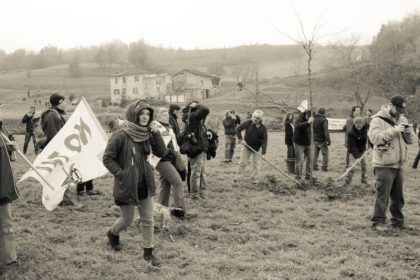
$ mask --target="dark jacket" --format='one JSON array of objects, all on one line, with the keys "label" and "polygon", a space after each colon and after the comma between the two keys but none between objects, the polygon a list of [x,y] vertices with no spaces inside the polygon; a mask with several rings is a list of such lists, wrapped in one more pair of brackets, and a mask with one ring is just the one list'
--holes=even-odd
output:
[{"label": "dark jacket", "polygon": [[191,138],[187,136],[192,134],[190,133],[194,133],[195,139],[197,141],[189,141],[194,143],[190,146],[193,146],[194,154],[196,156],[202,152],[208,150],[209,145],[209,141],[207,137],[207,130],[204,124],[205,119],[209,113],[209,109],[206,106],[198,104],[195,108],[191,108],[187,105],[183,110],[183,121],[185,124],[185,129],[183,133],[183,144]]},{"label": "dark jacket", "polygon": [[[147,158],[150,152],[159,157],[165,156],[167,152],[165,145],[160,133],[152,134],[147,141],[141,142],[135,142],[124,132],[119,128],[110,138],[104,153],[103,160],[104,165],[114,176],[114,182],[113,195],[116,201],[131,205],[139,205],[139,201],[148,197],[152,197],[155,193],[155,179],[152,166],[148,163]],[[132,102],[128,107],[126,115],[128,121],[136,122],[138,113],[143,109],[147,108],[153,112],[150,106],[143,101]],[[153,114],[149,117],[152,121]]]},{"label": "dark jacket", "polygon": [[228,117],[226,117],[223,120],[224,131],[225,135],[235,135],[236,133],[236,128],[238,124],[238,121],[239,120]]},{"label": "dark jacket", "polygon": [[[18,198],[18,192],[15,185],[13,173],[11,165],[8,151],[4,141],[0,135],[0,206],[10,203]],[[8,132],[3,126],[0,130],[7,136],[10,137]]]},{"label": "dark jacket", "polygon": [[365,124],[361,130],[357,130],[354,125],[353,125],[351,130],[349,131],[347,139],[348,141],[348,152],[354,156],[355,158],[359,158],[364,153],[366,149],[366,145],[368,138],[367,134],[368,130],[368,125]]},{"label": "dark jacket", "polygon": [[293,145],[293,128],[291,123],[290,122],[286,122],[285,125],[285,144],[288,145]]},{"label": "dark jacket", "polygon": [[293,137],[293,142],[299,145],[308,146],[310,145],[310,125],[306,116],[306,113],[301,113],[297,119],[295,125],[295,129]]},{"label": "dark jacket", "polygon": [[242,141],[242,137],[241,133],[244,129],[245,131],[244,141],[252,148],[257,151],[261,148],[262,148],[262,154],[265,155],[267,147],[267,131],[266,127],[262,124],[261,123],[259,127],[256,126],[252,120],[248,120],[244,122],[241,125],[236,128],[237,137]]},{"label": "dark jacket", "polygon": [[326,142],[327,144],[331,144],[330,139],[328,128],[328,121],[325,116],[326,115],[320,114],[318,114],[314,119],[313,127],[314,137],[314,141],[321,142]]},{"label": "dark jacket", "polygon": [[63,117],[64,111],[58,108],[54,107],[51,108],[43,112],[41,116],[41,123],[42,129],[46,136],[47,141],[46,144],[48,144],[52,139],[59,131],[65,124],[65,121]]},{"label": "dark jacket", "polygon": [[181,137],[180,133],[181,134],[179,126],[177,119],[177,116],[173,114],[169,114],[169,124],[171,127],[176,137],[178,145],[181,145],[182,141]]},{"label": "dark jacket", "polygon": [[34,129],[34,125],[32,121],[33,117],[33,116],[34,115],[30,116],[27,114],[26,113],[22,119],[22,123],[25,123],[26,125],[26,132],[32,133]]}]

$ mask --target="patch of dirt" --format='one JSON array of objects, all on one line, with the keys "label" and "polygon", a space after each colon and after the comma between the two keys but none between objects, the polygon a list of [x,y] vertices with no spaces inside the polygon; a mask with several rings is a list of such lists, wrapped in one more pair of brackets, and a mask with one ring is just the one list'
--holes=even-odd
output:
[{"label": "patch of dirt", "polygon": [[345,185],[343,181],[337,182],[333,177],[328,177],[325,182],[319,182],[319,188],[322,193],[322,198],[327,201],[337,200],[346,201],[353,200],[361,197],[370,196],[376,193],[372,185],[367,185],[359,183]]},{"label": "patch of dirt", "polygon": [[295,184],[287,181],[279,181],[279,180],[276,176],[272,175],[265,175],[265,176],[256,186],[257,189],[261,191],[266,190],[276,195],[295,195],[297,189]]}]

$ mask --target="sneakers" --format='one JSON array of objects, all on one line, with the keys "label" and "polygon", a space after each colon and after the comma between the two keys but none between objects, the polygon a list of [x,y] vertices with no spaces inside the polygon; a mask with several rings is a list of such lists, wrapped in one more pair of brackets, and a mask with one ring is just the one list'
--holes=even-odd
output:
[{"label": "sneakers", "polygon": [[313,169],[314,171],[318,171],[319,170],[318,166],[314,166]]},{"label": "sneakers", "polygon": [[402,230],[414,231],[415,229],[415,227],[411,225],[403,224],[392,224],[391,226],[393,229]]},{"label": "sneakers", "polygon": [[372,229],[379,232],[383,232],[388,230],[388,228],[382,223],[373,223],[372,225]]},{"label": "sneakers", "polygon": [[144,252],[143,256],[145,260],[149,262],[154,266],[159,266],[161,264],[161,260],[157,256],[153,254],[153,248],[144,248]]},{"label": "sneakers", "polygon": [[107,233],[107,237],[110,245],[112,249],[112,250],[117,251],[121,251],[121,247],[119,239],[119,235],[114,235],[110,229]]}]

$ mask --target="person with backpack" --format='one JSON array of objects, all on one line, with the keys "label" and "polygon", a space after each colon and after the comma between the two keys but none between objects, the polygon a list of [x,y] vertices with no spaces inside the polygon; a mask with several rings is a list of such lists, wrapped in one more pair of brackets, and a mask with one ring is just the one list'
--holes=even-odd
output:
[{"label": "person with backpack", "polygon": [[135,209],[138,209],[140,216],[140,223],[142,228],[143,244],[143,258],[154,266],[160,266],[161,260],[155,255],[153,246],[154,224],[153,215],[155,188],[155,178],[153,168],[148,161],[148,158],[151,153],[160,158],[164,157],[167,153],[166,146],[158,128],[151,124],[153,119],[154,109],[144,100],[136,100],[128,105],[125,114],[127,119],[122,122],[119,129],[109,138],[103,157],[103,161],[104,165],[114,177],[113,197],[116,205],[120,207],[121,215],[107,233],[108,240],[111,247],[114,251],[120,251],[122,248],[120,244],[120,233],[133,223]]},{"label": "person with backpack", "polygon": [[397,229],[411,229],[404,222],[404,216],[401,210],[404,205],[403,187],[404,179],[404,172],[403,168],[407,157],[407,145],[414,143],[415,135],[406,118],[407,110],[407,101],[401,96],[393,96],[389,104],[381,109],[371,120],[368,135],[370,141],[373,146],[372,163],[376,180],[376,197],[372,220],[372,228],[379,231],[387,230],[384,226],[386,219],[386,211],[389,205],[391,215],[391,226]]},{"label": "person with backpack", "polygon": [[206,118],[210,112],[209,108],[196,101],[192,101],[182,110],[183,114],[182,120],[185,124],[183,143],[180,149],[182,154],[183,153],[187,154],[190,168],[190,176],[189,180],[190,184],[190,195],[192,200],[206,199],[206,183],[205,179],[206,175],[205,170],[205,166],[207,158],[207,153],[209,146],[209,138],[213,137],[210,132],[208,133],[204,124]]}]

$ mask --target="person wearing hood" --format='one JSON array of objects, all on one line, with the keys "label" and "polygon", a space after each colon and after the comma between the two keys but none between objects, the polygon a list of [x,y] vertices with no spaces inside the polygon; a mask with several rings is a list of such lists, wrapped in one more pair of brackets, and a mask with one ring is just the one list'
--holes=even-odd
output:
[{"label": "person wearing hood", "polygon": [[121,250],[119,234],[133,222],[135,207],[139,211],[142,230],[144,251],[143,256],[145,260],[150,262],[154,266],[160,265],[161,261],[153,252],[153,233],[154,229],[153,214],[153,210],[155,190],[155,180],[153,168],[148,161],[148,157],[151,153],[160,158],[165,156],[167,152],[166,146],[159,131],[160,130],[151,124],[154,111],[150,105],[143,100],[136,100],[128,105],[125,113],[126,119],[121,123],[119,128],[110,138],[107,144],[103,157],[103,161],[104,165],[114,177],[114,181],[113,194],[116,205],[120,207],[121,215],[107,233],[108,240],[110,245],[113,250],[117,251]]},{"label": "person wearing hood", "polygon": [[185,181],[186,175],[186,168],[180,153],[175,134],[172,129],[169,123],[169,114],[167,108],[158,108],[156,111],[155,122],[156,126],[159,130],[163,138],[165,143],[167,143],[167,153],[164,157],[160,158],[152,156],[149,160],[150,163],[155,166],[160,175],[159,182],[160,180],[160,186],[158,199],[158,203],[167,207],[169,206],[169,204],[171,189],[175,207],[182,209],[182,212],[179,213],[179,217],[183,218],[187,217],[186,212],[187,212],[184,197],[184,186],[183,181]]},{"label": "person wearing hood", "polygon": [[331,144],[330,137],[328,129],[328,121],[325,115],[325,108],[320,107],[318,113],[314,119],[313,129],[314,137],[314,164],[313,166],[314,170],[318,170],[318,163],[317,165],[319,153],[321,151],[323,158],[321,171],[328,171],[329,144]]},{"label": "person wearing hood", "polygon": [[[366,144],[368,139],[367,134],[368,128],[369,126],[362,117],[356,117],[353,121],[353,125],[347,136],[348,149],[350,156],[350,164],[362,156],[366,150]],[[367,177],[366,173],[366,156],[360,161],[361,167],[361,184],[368,185]],[[348,174],[345,180],[344,185],[345,186],[349,185],[351,182],[355,171],[354,167]]]},{"label": "person wearing hood", "polygon": [[13,221],[11,211],[11,203],[18,198],[18,194],[15,183],[8,149],[15,149],[15,146],[11,146],[7,144],[7,140],[2,137],[4,136],[10,138],[10,134],[6,128],[2,123],[2,114],[0,111],[0,130],[2,134],[0,137],[0,266],[11,264],[17,260],[13,227]]},{"label": "person wearing hood", "polygon": [[175,104],[170,104],[169,107],[169,124],[171,127],[176,137],[177,143],[179,145],[183,144],[182,143],[181,134],[178,122],[178,115],[181,109],[181,108],[179,105]]},{"label": "person wearing hood", "polygon": [[315,120],[311,115],[311,111],[306,111],[301,113],[297,119],[295,124],[295,128],[293,136],[293,140],[296,157],[295,170],[297,180],[301,180],[302,173],[303,169],[303,163],[306,157],[306,172],[305,179],[310,179],[310,166],[312,158],[310,150],[310,124]]},{"label": "person wearing hood", "polygon": [[195,200],[202,199],[206,199],[205,165],[207,157],[207,153],[209,146],[209,133],[204,125],[206,117],[207,117],[210,111],[207,107],[195,101],[191,101],[183,110],[183,117],[182,119],[185,124],[185,129],[183,134],[185,135],[182,147],[187,146],[188,148],[184,151],[181,148],[181,152],[185,152],[187,154],[189,163],[191,169],[189,181],[191,199]]},{"label": "person wearing hood", "polygon": [[376,180],[376,198],[372,220],[372,228],[381,231],[386,230],[384,226],[386,219],[386,211],[389,205],[390,212],[392,217],[391,222],[392,227],[399,229],[409,229],[410,227],[405,224],[402,209],[404,205],[403,188],[404,176],[404,172],[403,168],[407,157],[407,145],[412,144],[415,138],[415,134],[409,125],[406,116],[407,112],[406,108],[407,104],[405,99],[401,96],[393,96],[388,105],[383,107],[371,120],[368,135],[370,141],[373,146],[372,163]]}]

